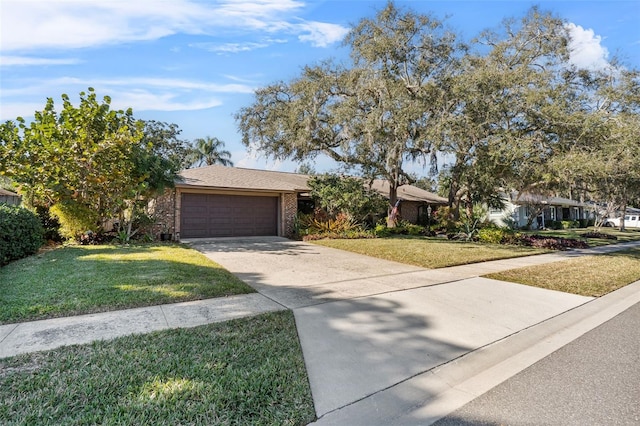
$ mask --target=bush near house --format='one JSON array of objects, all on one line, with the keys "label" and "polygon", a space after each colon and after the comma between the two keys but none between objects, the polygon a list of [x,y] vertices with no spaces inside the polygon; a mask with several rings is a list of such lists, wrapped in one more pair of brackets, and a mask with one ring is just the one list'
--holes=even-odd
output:
[{"label": "bush near house", "polygon": [[44,232],[38,216],[26,208],[10,205],[0,204],[0,266],[5,265],[11,261],[26,257],[37,252],[44,242],[43,237]]}]

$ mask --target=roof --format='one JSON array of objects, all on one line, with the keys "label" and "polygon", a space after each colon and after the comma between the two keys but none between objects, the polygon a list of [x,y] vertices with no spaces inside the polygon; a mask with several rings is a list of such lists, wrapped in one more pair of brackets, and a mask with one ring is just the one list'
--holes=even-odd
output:
[{"label": "roof", "polygon": [[[433,193],[411,185],[403,185],[398,188],[397,195],[398,198],[404,201],[412,201],[425,202],[433,204],[448,204],[448,200],[445,198]],[[390,186],[388,181],[382,180],[374,180],[371,185],[372,189],[380,193],[386,197],[389,195]]]},{"label": "roof", "polygon": [[519,194],[515,191],[511,196],[514,204],[523,203],[560,206],[569,207],[583,207],[586,205],[578,201],[565,198],[561,197],[550,197],[542,195],[529,193],[523,193]]},{"label": "roof", "polygon": [[20,197],[19,195],[13,192],[0,188],[0,196],[11,196]]},{"label": "roof", "polygon": [[[214,165],[191,169],[181,171],[175,183],[177,187],[208,188],[253,191],[298,192],[305,192],[310,190],[307,183],[311,176],[303,174],[253,169]],[[398,188],[398,198],[408,201],[416,201],[437,204],[447,204],[447,199],[432,193],[410,185],[403,185]],[[383,180],[374,180],[370,187],[386,197],[389,193],[389,183]]]},{"label": "roof", "polygon": [[176,186],[181,187],[215,188],[245,190],[288,192],[308,191],[307,182],[309,176],[300,174],[262,170],[213,165],[198,168],[182,170],[176,182]]}]

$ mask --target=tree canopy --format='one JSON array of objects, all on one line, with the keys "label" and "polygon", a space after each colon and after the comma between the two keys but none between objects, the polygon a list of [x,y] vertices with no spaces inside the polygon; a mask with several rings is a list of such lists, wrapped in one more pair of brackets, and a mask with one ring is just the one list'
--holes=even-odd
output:
[{"label": "tree canopy", "polygon": [[341,65],[330,60],[305,67],[298,77],[266,86],[256,91],[254,102],[236,115],[245,145],[274,158],[307,161],[323,154],[365,177],[386,179],[390,184],[389,202],[394,205],[398,186],[413,181],[407,164],[440,165],[440,183],[445,184],[451,210],[456,215],[462,207],[470,214],[476,202],[494,207],[501,203],[500,193],[514,191],[579,198],[592,197],[622,206],[640,198],[638,158],[639,71],[622,66],[614,58],[607,69],[580,68],[572,62],[571,35],[567,22],[534,6],[523,17],[505,19],[499,29],[487,30],[465,44],[437,18],[400,8],[390,2],[372,18],[364,18],[354,25],[343,42],[350,50],[350,60]]},{"label": "tree canopy", "polygon": [[457,49],[455,36],[444,28],[443,24],[433,17],[402,11],[390,3],[372,19],[364,19],[351,29],[344,42],[351,50],[352,63],[347,67],[328,61],[318,65],[305,67],[300,76],[289,82],[278,82],[256,91],[255,103],[236,114],[244,144],[277,159],[290,158],[301,161],[323,154],[369,178],[384,178],[390,183],[389,201],[392,206],[396,200],[397,188],[412,179],[405,169],[405,161],[427,156],[432,152],[431,140],[427,128],[436,115],[442,92],[443,83],[455,67]]},{"label": "tree canopy", "polygon": [[108,95],[99,101],[93,88],[89,88],[87,92],[81,92],[79,106],[74,106],[66,94],[62,95],[62,109],[57,113],[52,97],[48,99],[44,110],[36,112],[34,120],[28,123],[20,117],[0,125],[0,173],[16,182],[29,204],[51,207],[57,204],[59,214],[71,216],[68,223],[88,223],[78,217],[91,218],[91,229],[98,230],[107,219],[124,219],[126,211],[131,222],[131,212],[135,205],[154,193],[172,185],[175,173],[180,169],[184,142],[177,138],[179,132],[175,126],[156,122],[145,122],[134,119],[132,111],[111,110]]}]

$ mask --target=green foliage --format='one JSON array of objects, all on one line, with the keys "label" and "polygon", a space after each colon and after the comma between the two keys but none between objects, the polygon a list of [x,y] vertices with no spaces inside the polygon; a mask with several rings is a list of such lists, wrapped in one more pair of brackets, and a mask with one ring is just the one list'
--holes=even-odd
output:
[{"label": "green foliage", "polygon": [[314,234],[343,233],[361,229],[360,225],[352,218],[345,214],[339,214],[334,218],[319,214],[313,214],[311,215],[299,215],[298,221],[300,225],[298,225],[303,234]]},{"label": "green foliage", "polygon": [[[32,206],[50,206],[56,204],[72,203],[74,208],[63,208],[63,215],[67,223],[67,236],[79,230],[70,224],[93,222],[96,214],[99,222],[128,217],[134,221],[134,206],[167,186],[171,186],[184,156],[184,143],[177,138],[177,126],[154,122],[135,121],[132,111],[112,111],[108,95],[99,101],[93,88],[89,88],[87,93],[81,91],[79,105],[74,106],[66,94],[62,94],[63,108],[55,108],[53,99],[49,97],[44,110],[35,112],[35,119],[29,124],[19,116],[15,122],[8,122],[0,126],[0,174],[7,176],[17,183],[26,195],[25,201]],[[72,217],[72,215],[93,212],[88,217]],[[98,224],[92,224],[91,229],[95,229]]]},{"label": "green foliage", "polygon": [[402,220],[393,227],[388,227],[384,224],[381,223],[377,224],[374,230],[375,235],[379,237],[387,237],[393,235],[407,235],[414,236],[427,235],[428,231],[425,227],[407,222]]},{"label": "green foliage", "polygon": [[231,154],[228,150],[224,150],[225,143],[217,138],[208,136],[205,138],[199,138],[194,141],[194,145],[190,148],[187,157],[187,162],[189,167],[199,167],[205,165],[209,165],[220,164],[226,166],[233,166],[231,159],[230,161]]},{"label": "green foliage", "polygon": [[517,233],[512,229],[508,228],[501,228],[490,226],[479,229],[477,233],[477,237],[479,242],[491,244],[518,244],[521,236],[521,234]]},{"label": "green foliage", "polygon": [[327,212],[331,217],[335,217],[340,213],[345,214],[359,222],[364,222],[367,218],[371,218],[385,211],[388,204],[385,198],[375,191],[368,189],[362,179],[357,178],[326,174],[327,175],[314,176],[307,182],[311,190],[311,195],[319,206]]},{"label": "green foliage", "polygon": [[277,159],[311,160],[321,153],[349,168],[359,168],[367,178],[384,178],[390,183],[390,203],[395,203],[398,187],[410,177],[404,167],[407,159],[431,159],[432,125],[440,110],[447,110],[448,106],[439,104],[445,97],[444,89],[456,67],[458,48],[455,35],[446,29],[442,23],[431,16],[402,10],[390,2],[371,19],[363,19],[354,26],[344,40],[353,61],[345,66],[328,61],[318,65],[305,67],[301,75],[287,82],[277,82],[256,91],[254,103],[236,115],[245,145]]},{"label": "green foliage", "polygon": [[80,203],[69,200],[55,204],[51,207],[50,212],[58,221],[60,225],[60,234],[65,238],[79,240],[81,236],[90,231],[96,233],[100,231],[99,226],[99,216],[97,212]]},{"label": "green foliage", "polygon": [[36,253],[43,243],[43,236],[44,232],[38,216],[26,208],[10,205],[0,204],[0,266],[4,265],[10,262]]}]

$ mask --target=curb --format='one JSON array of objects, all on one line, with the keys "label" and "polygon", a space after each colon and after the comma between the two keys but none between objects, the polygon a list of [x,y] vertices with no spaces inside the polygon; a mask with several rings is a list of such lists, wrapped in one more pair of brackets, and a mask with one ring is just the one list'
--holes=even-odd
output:
[{"label": "curb", "polygon": [[316,421],[313,425],[382,425],[386,424],[423,425],[432,424],[535,363],[629,308],[640,301],[640,280],[622,288],[490,344],[402,382],[343,408],[327,414]]}]

